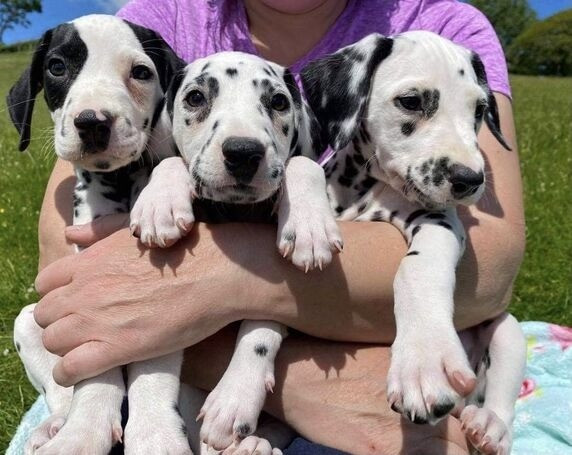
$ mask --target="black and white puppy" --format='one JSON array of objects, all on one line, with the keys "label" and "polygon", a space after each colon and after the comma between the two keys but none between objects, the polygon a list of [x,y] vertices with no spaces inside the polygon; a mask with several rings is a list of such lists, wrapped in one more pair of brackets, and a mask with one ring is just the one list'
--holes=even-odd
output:
[{"label": "black and white puppy", "polygon": [[[21,136],[20,150],[25,150],[30,142],[32,112],[36,95],[42,90],[54,123],[55,151],[60,158],[73,163],[77,178],[74,196],[74,224],[86,223],[100,216],[130,210],[139,192],[146,183],[153,164],[174,153],[168,122],[161,121],[164,94],[173,74],[183,65],[166,43],[154,32],[112,16],[89,15],[49,30],[41,38],[30,65],[9,92],[7,100],[11,117]],[[52,370],[58,358],[44,350],[41,331],[33,319],[34,304],[23,309],[15,323],[15,341],[31,382],[46,399],[52,415],[33,434],[27,445],[27,453],[48,454],[107,454],[114,443],[122,438],[121,409],[125,386],[121,368],[116,368],[95,378],[80,382],[73,388],[62,388],[53,381]],[[128,366],[130,418],[125,431],[125,454],[190,453],[181,418],[173,406],[178,397],[178,389],[164,388],[160,379],[166,365],[172,366],[167,357]]]},{"label": "black and white puppy", "polygon": [[[491,322],[461,333],[462,343],[453,325],[455,269],[465,247],[466,235],[456,213],[455,206],[475,204],[485,190],[485,163],[477,142],[477,134],[483,120],[503,147],[510,150],[501,134],[496,102],[487,84],[484,66],[477,55],[433,33],[419,31],[405,33],[392,38],[374,34],[329,56],[311,63],[302,73],[302,80],[309,103],[322,126],[323,139],[337,151],[325,165],[331,209],[343,220],[373,220],[390,222],[399,228],[408,242],[408,251],[401,263],[394,282],[395,313],[397,329],[387,387],[391,407],[416,423],[436,422],[463,401],[454,387],[475,380],[475,371],[487,378],[483,408],[465,407],[462,416],[468,436],[474,446],[486,453],[508,453],[511,443],[511,425],[525,361],[523,337],[515,318],[505,314]],[[480,393],[485,382],[480,376]]]},{"label": "black and white puppy", "polygon": [[[321,147],[317,137],[312,138],[311,130],[318,131],[312,115],[302,98],[292,75],[287,69],[252,55],[236,52],[224,52],[195,61],[174,79],[167,101],[167,109],[173,121],[173,138],[183,158],[167,158],[155,168],[149,184],[142,192],[131,214],[132,228],[144,242],[164,246],[177,240],[182,232],[189,229],[188,220],[216,222],[241,221],[270,222],[276,208],[278,226],[277,244],[280,252],[303,270],[325,266],[332,260],[332,252],[342,249],[342,239],[328,203],[323,169],[313,161],[299,154],[314,155]],[[225,449],[237,438],[245,438],[255,430],[266,395],[274,387],[274,360],[286,329],[273,321],[243,321],[232,360],[222,379],[206,400],[199,415],[203,418],[200,441],[216,449]]]}]

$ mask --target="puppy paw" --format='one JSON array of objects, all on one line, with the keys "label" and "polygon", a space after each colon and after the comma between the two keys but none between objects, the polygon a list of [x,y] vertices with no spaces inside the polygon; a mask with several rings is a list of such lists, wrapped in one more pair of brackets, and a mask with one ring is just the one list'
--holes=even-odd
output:
[{"label": "puppy paw", "polygon": [[93,455],[107,455],[115,443],[121,440],[122,434],[120,419],[112,417],[105,422],[99,421],[99,419],[92,419],[88,412],[80,419],[68,419],[52,438],[33,452],[36,455],[60,455],[64,454]]},{"label": "puppy paw", "polygon": [[232,445],[222,452],[222,455],[234,455],[232,454],[241,455],[282,455],[282,451],[277,448],[272,448],[270,442],[265,439],[253,435],[241,440],[235,441]]},{"label": "puppy paw", "polygon": [[143,413],[130,417],[125,428],[124,449],[125,455],[153,455],[157,454],[174,455],[192,455],[187,436],[186,427],[176,407],[172,409],[157,409],[149,410],[149,414]]},{"label": "puppy paw", "polygon": [[256,430],[258,419],[263,406],[267,390],[271,391],[274,384],[274,376],[272,372],[249,374],[247,369],[235,369],[231,365],[217,386],[208,396],[199,414],[199,418],[203,418],[200,434],[201,441],[214,449],[222,450],[230,446],[236,440],[246,438]]},{"label": "puppy paw", "polygon": [[403,337],[398,336],[392,347],[392,356],[387,385],[387,394],[390,405],[393,410],[400,413],[414,423],[422,424],[427,423],[433,424],[445,416],[454,408],[461,398],[472,391],[476,382],[475,376],[469,366],[465,352],[455,332],[454,331],[448,336],[443,335],[422,337],[409,334]]},{"label": "puppy paw", "polygon": [[56,414],[49,417],[45,420],[33,431],[25,445],[24,452],[25,455],[31,455],[36,453],[39,448],[43,446],[54,437],[63,426],[65,422],[65,416]]},{"label": "puppy paw", "polygon": [[343,243],[340,231],[337,224],[328,207],[301,206],[293,206],[285,223],[279,225],[277,243],[278,248],[283,257],[290,259],[294,265],[306,272],[317,268],[321,270],[331,262],[333,253],[342,251]]},{"label": "puppy paw", "polygon": [[485,408],[479,408],[474,405],[468,405],[461,413],[460,418],[463,430],[468,440],[475,449],[480,453],[488,455],[509,455],[512,442],[511,432],[505,423],[492,410]]},{"label": "puppy paw", "polygon": [[191,194],[192,187],[189,173],[181,158],[176,157],[163,160],[153,171],[150,181],[141,192],[130,213],[130,227],[134,236],[139,237],[142,243],[149,247],[169,247],[189,232],[194,221]]}]

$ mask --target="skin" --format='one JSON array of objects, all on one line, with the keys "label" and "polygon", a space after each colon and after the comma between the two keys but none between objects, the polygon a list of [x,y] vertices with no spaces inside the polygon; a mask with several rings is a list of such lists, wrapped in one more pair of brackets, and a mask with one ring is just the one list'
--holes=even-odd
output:
[{"label": "skin", "polygon": [[[233,321],[244,319],[273,319],[312,336],[346,342],[332,343],[309,337],[292,336],[285,341],[277,360],[277,386],[266,410],[290,423],[303,435],[315,441],[355,453],[443,453],[467,453],[457,420],[450,418],[436,427],[417,427],[400,420],[388,407],[384,394],[389,358],[388,347],[350,343],[391,343],[395,334],[391,285],[399,263],[406,250],[404,240],[394,227],[385,223],[341,223],[346,250],[324,271],[305,275],[276,254],[274,226],[245,224],[197,225],[190,236],[168,250],[145,250],[124,227],[128,224],[124,216],[104,217],[87,226],[64,228],[71,223],[73,173],[70,164],[58,161],[48,184],[40,218],[40,270],[35,286],[42,296],[34,317],[45,330],[44,343],[49,351],[64,356],[54,371],[55,380],[66,386],[116,366],[196,345],[187,351],[189,361],[183,374],[207,390],[212,388],[226,366],[234,341],[232,331],[218,332]],[[524,250],[524,223],[522,190],[511,102],[506,96],[497,93],[502,131],[514,151],[506,152],[483,125],[478,140],[487,161],[488,190],[476,207],[458,209],[468,234],[467,250],[458,268],[455,324],[460,330],[496,316],[506,309]],[[306,0],[292,3],[304,8],[286,14],[276,9],[279,0],[246,1],[254,43],[262,41],[267,45],[258,47],[263,56],[286,65],[299,58],[318,41],[313,34],[296,33],[308,14],[315,14],[312,20],[326,30],[331,24],[337,2]],[[279,22],[283,28],[265,32],[257,17]],[[280,36],[288,36],[295,52],[285,55],[278,44]],[[93,246],[74,257],[72,243]],[[325,375],[331,365],[338,371]]]}]

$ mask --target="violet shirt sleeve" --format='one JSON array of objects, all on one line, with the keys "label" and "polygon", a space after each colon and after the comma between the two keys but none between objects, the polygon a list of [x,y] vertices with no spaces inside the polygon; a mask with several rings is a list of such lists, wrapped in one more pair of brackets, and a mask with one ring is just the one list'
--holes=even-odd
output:
[{"label": "violet shirt sleeve", "polygon": [[[501,44],[493,27],[485,15],[471,5],[455,1],[456,2],[441,2],[435,3],[434,7],[427,10],[426,15],[433,23],[428,25],[427,29],[434,30],[441,35],[477,53],[482,60],[486,70],[488,83],[492,91],[501,93],[511,98],[511,93],[506,60]],[[443,3],[449,3],[447,7],[443,9]],[[438,13],[430,9],[439,9]]]},{"label": "violet shirt sleeve", "polygon": [[175,25],[177,9],[174,0],[130,0],[125,6],[118,11],[117,16],[141,26],[154,30],[173,48],[175,48],[175,33],[176,29]]}]

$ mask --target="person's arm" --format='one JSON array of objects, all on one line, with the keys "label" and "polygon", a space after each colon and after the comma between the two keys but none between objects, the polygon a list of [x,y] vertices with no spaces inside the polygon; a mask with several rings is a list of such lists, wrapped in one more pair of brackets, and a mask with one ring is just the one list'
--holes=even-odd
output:
[{"label": "person's arm", "polygon": [[[311,335],[338,340],[391,343],[395,332],[393,310],[393,278],[405,250],[404,240],[394,227],[385,223],[341,223],[345,251],[324,271],[306,275],[281,258],[275,248],[276,227],[246,224],[201,225],[175,247],[166,250],[140,251],[128,231],[123,230],[97,243],[75,258],[58,261],[37,277],[37,289],[45,296],[36,307],[36,319],[46,330],[44,340],[48,350],[61,355],[68,353],[56,371],[59,381],[68,384],[118,365],[156,356],[192,345],[234,320],[246,319],[272,319]],[[490,165],[489,190],[477,207],[462,211],[461,217],[468,231],[468,246],[458,271],[456,302],[456,326],[460,329],[475,325],[502,312],[508,305],[511,287],[521,262],[524,245],[524,223],[517,151],[507,152],[484,127],[479,142]],[[511,106],[506,96],[497,95],[503,132],[512,147],[516,148]],[[100,237],[88,228],[68,235],[76,242],[88,242]],[[51,226],[41,226],[43,238],[61,239],[62,233]],[[72,330],[79,323],[83,330]]]},{"label": "person's arm", "polygon": [[[293,335],[284,341],[277,356],[275,371],[276,383],[273,393],[267,395],[265,410],[291,426],[306,439],[340,450],[355,454],[414,455],[427,455],[438,454],[459,455],[468,453],[464,435],[458,420],[450,416],[435,426],[413,424],[390,409],[386,396],[385,380],[390,360],[390,349],[386,347],[351,343],[335,343],[301,335]],[[222,376],[230,361],[237,335],[236,327],[229,327],[187,350],[182,372],[182,381],[206,390],[212,390]]]}]

